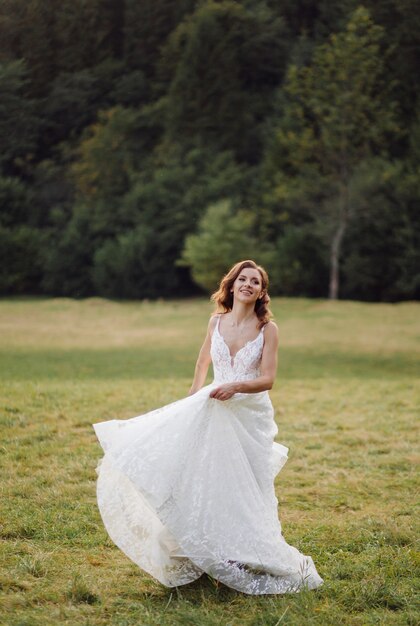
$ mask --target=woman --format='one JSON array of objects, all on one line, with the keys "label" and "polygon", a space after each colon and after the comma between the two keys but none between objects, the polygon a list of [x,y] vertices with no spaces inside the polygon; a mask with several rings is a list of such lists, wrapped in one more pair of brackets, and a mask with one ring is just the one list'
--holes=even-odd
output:
[{"label": "woman", "polygon": [[[303,555],[282,538],[273,483],[275,476],[287,459],[287,448],[272,441],[277,431],[268,392],[275,380],[277,361],[277,327],[270,319],[267,273],[263,268],[248,260],[236,264],[221,281],[220,288],[212,297],[219,312],[210,319],[207,335],[200,351],[189,396],[155,411],[124,421],[113,420],[93,425],[105,453],[97,468],[98,476],[97,492],[99,509],[110,537],[127,556],[166,586],[178,586],[195,580],[205,572],[232,588],[250,594],[273,594],[299,591],[303,588],[315,588],[322,583],[311,558]],[[211,360],[214,372],[214,383],[203,387]]]}]

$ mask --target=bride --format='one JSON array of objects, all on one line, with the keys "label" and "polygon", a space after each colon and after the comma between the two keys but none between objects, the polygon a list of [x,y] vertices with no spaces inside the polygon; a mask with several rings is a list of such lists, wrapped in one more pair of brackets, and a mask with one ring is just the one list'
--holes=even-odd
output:
[{"label": "bride", "polygon": [[[273,480],[287,459],[287,448],[273,441],[277,431],[268,392],[276,377],[278,337],[277,327],[270,319],[267,273],[263,268],[248,260],[237,263],[229,271],[212,297],[217,306],[217,313],[210,319],[207,335],[200,351],[189,396],[154,411],[126,420],[111,420],[94,424],[94,429],[105,454],[98,464],[97,499],[103,522],[112,540],[133,562],[168,587],[187,584],[205,573],[234,589],[249,594],[277,594],[315,588],[322,584],[312,559],[286,543],[281,531]],[[215,380],[209,385],[203,386],[211,361]]]}]

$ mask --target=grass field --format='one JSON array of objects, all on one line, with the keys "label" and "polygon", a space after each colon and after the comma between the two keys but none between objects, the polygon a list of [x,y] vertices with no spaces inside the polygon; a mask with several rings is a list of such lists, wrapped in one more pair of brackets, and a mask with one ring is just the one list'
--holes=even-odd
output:
[{"label": "grass field", "polygon": [[420,614],[416,609],[415,472],[416,421],[419,405],[420,304],[368,304],[311,300],[274,300],[273,309],[280,329],[281,341],[278,380],[271,393],[279,429],[278,440],[291,448],[289,461],[275,481],[281,519],[286,540],[313,557],[325,584],[319,590],[284,596],[250,597],[228,589],[205,576],[191,585],[167,590],[128,560],[107,537],[96,506],[95,466],[102,453],[90,424],[106,419],[131,417],[186,395],[210,310],[206,300],[122,303],[93,299],[78,301],[63,299],[13,299],[0,302],[0,406],[1,538],[0,619],[1,626],[74,625],[146,625],[237,626],[419,624]]}]

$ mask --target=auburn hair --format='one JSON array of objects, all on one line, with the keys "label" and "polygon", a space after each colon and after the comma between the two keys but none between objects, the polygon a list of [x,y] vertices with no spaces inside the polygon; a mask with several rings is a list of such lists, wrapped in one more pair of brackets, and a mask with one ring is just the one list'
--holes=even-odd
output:
[{"label": "auburn hair", "polygon": [[246,268],[251,268],[255,269],[260,273],[262,286],[262,293],[255,303],[254,310],[259,320],[258,328],[262,328],[271,319],[272,313],[269,307],[270,299],[268,292],[269,279],[266,271],[263,267],[258,265],[252,260],[245,260],[237,263],[233,266],[221,280],[218,290],[212,294],[211,299],[215,302],[216,306],[215,313],[226,313],[232,310],[233,304],[233,294],[231,291],[234,283],[242,271]]}]

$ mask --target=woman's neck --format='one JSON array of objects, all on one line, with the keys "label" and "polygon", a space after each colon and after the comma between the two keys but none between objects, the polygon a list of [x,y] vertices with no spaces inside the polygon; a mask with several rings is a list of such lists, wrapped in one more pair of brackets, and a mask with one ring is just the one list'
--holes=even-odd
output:
[{"label": "woman's neck", "polygon": [[239,302],[234,302],[230,315],[231,323],[236,326],[242,325],[246,323],[255,317],[254,304],[255,303],[247,304]]}]

